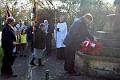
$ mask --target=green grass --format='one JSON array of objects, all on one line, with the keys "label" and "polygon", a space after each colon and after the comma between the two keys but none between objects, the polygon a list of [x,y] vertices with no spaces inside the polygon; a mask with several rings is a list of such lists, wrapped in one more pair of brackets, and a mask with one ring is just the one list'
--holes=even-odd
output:
[{"label": "green grass", "polygon": [[1,47],[0,48],[0,63],[1,65],[1,61],[3,56],[3,51]]}]

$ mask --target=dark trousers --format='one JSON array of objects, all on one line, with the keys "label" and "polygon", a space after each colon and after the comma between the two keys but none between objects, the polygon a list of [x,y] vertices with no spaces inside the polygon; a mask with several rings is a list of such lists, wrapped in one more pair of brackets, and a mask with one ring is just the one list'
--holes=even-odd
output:
[{"label": "dark trousers", "polygon": [[21,45],[19,44],[17,44],[16,47],[16,53],[19,54],[20,54],[20,49]]},{"label": "dark trousers", "polygon": [[46,42],[46,49],[47,55],[51,55],[52,42],[52,40],[51,39],[47,39]]},{"label": "dark trousers", "polygon": [[71,47],[66,47],[65,57],[64,70],[68,71],[70,73],[74,73],[75,72],[74,68],[75,54],[76,50],[75,50]]},{"label": "dark trousers", "polygon": [[34,45],[33,47],[34,44],[32,39],[31,44],[31,51],[33,54]]},{"label": "dark trousers", "polygon": [[1,73],[8,75],[12,75],[13,74],[12,67],[13,64],[15,60],[15,56],[13,56],[13,54],[9,52],[8,52],[3,49],[4,53],[4,55],[2,61],[3,63],[1,69]]},{"label": "dark trousers", "polygon": [[65,53],[65,47],[60,47],[62,48],[57,48],[57,59],[64,59]]}]

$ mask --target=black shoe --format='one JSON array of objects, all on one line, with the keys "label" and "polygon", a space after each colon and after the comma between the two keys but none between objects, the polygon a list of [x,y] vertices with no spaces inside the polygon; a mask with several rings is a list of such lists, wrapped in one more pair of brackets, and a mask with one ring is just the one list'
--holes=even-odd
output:
[{"label": "black shoe", "polygon": [[25,57],[27,57],[27,55],[22,55]]},{"label": "black shoe", "polygon": [[36,64],[34,63],[29,63],[31,64],[29,65],[36,66]]},{"label": "black shoe", "polygon": [[64,69],[65,71],[69,71],[69,70],[64,64]]},{"label": "black shoe", "polygon": [[33,57],[30,63],[30,65],[36,66],[36,64],[34,62],[35,58]]},{"label": "black shoe", "polygon": [[69,76],[81,76],[81,74],[79,73],[69,73]]},{"label": "black shoe", "polygon": [[8,77],[17,77],[17,75],[13,74],[11,75],[6,76]]},{"label": "black shoe", "polygon": [[20,55],[20,57],[23,57],[23,55]]},{"label": "black shoe", "polygon": [[46,66],[43,64],[38,64],[38,66]]},{"label": "black shoe", "polygon": [[46,52],[46,56],[51,56],[51,53]]},{"label": "black shoe", "polygon": [[42,64],[42,60],[40,59],[38,59],[38,66],[46,66]]}]

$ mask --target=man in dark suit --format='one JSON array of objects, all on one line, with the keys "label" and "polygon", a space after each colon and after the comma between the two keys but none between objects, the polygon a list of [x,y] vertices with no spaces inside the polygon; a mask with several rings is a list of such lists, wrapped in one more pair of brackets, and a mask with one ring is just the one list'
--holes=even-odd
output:
[{"label": "man in dark suit", "polygon": [[32,25],[30,29],[30,34],[31,38],[30,36],[31,40],[31,48],[32,56],[32,60],[30,61],[30,65],[36,66],[34,62],[35,60],[34,48],[33,44],[34,46],[34,37],[33,39],[34,34],[39,27],[37,22],[35,20],[34,22],[33,20]]},{"label": "man in dark suit", "polygon": [[93,38],[90,34],[87,28],[91,23],[93,20],[93,18],[91,14],[89,13],[88,13],[83,16],[79,18],[81,19],[76,20],[72,25],[69,32],[66,37],[64,41],[64,43],[66,46],[65,61],[64,68],[68,73],[73,74],[75,73],[74,66],[75,55],[76,51],[80,49],[80,44],[85,40],[88,38],[92,40],[93,40]]},{"label": "man in dark suit", "polygon": [[13,50],[16,51],[14,50],[15,48],[16,43],[17,45],[16,40],[16,39],[13,28],[14,20],[12,17],[8,17],[7,22],[4,26],[3,30],[2,31],[2,41],[1,39],[2,43],[2,47],[4,52],[3,60],[2,58],[3,64],[2,65],[1,72],[2,74],[7,76],[10,77],[15,77],[18,75],[13,75],[12,66],[14,62],[15,58],[14,53],[13,55]]},{"label": "man in dark suit", "polygon": [[48,23],[48,20],[44,20],[45,27],[46,35],[47,33],[46,38],[46,55],[50,56],[51,55],[52,43],[52,35],[54,32],[54,27]]},{"label": "man in dark suit", "polygon": [[28,44],[31,48],[31,52],[33,53],[33,38],[34,32],[38,26],[38,23],[35,21],[33,21],[31,26],[27,28],[29,29],[26,30],[27,36],[27,40]]}]

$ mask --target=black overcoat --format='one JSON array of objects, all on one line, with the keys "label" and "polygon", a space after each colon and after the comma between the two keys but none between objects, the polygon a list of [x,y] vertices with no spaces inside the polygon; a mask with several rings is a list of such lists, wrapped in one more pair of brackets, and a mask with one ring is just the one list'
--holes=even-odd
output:
[{"label": "black overcoat", "polygon": [[17,42],[16,41],[16,38],[14,32],[14,30],[7,24],[6,23],[2,31],[2,37],[1,41],[3,50],[4,52],[3,63],[9,65],[13,65],[15,58],[13,54],[13,49],[15,46],[14,44],[13,46],[13,41]]},{"label": "black overcoat", "polygon": [[64,41],[64,44],[67,46],[72,47],[76,50],[80,48],[80,44],[85,40],[88,38],[92,40],[93,40],[93,37],[89,32],[87,28],[87,26],[83,17],[81,17],[81,18],[74,22],[71,27],[69,32],[68,33]]}]

